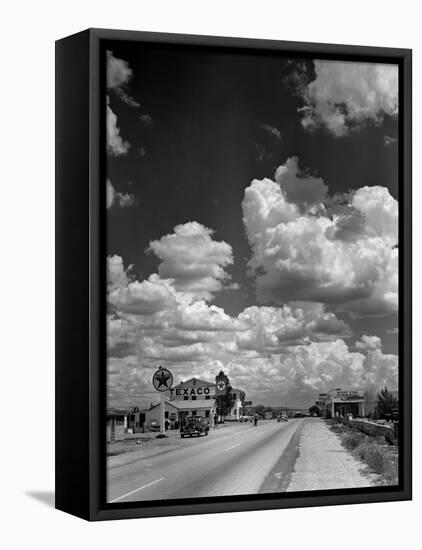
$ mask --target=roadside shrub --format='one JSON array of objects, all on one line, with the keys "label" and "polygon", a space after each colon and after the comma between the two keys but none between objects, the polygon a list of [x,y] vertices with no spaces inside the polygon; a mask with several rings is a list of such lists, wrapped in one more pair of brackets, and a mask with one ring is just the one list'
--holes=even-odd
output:
[{"label": "roadside shrub", "polygon": [[385,436],[385,440],[391,445],[397,445],[398,441],[398,439],[395,433],[392,434],[388,433]]},{"label": "roadside shrub", "polygon": [[338,433],[344,433],[346,430],[347,432],[347,427],[340,423],[335,423],[330,426],[330,428],[333,432]]},{"label": "roadside shrub", "polygon": [[388,461],[381,447],[373,443],[363,442],[357,447],[355,451],[358,456],[375,472],[379,474],[385,473]]},{"label": "roadside shrub", "polygon": [[350,450],[353,450],[364,442],[366,438],[364,434],[360,432],[346,432],[341,435],[341,441],[343,446]]}]

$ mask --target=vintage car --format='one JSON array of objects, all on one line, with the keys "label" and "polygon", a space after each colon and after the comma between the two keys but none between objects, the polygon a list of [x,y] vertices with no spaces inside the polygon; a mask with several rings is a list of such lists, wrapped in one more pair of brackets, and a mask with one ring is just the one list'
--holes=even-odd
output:
[{"label": "vintage car", "polygon": [[284,411],[277,416],[277,422],[287,422],[288,420],[288,416]]},{"label": "vintage car", "polygon": [[239,421],[242,422],[253,422],[254,418],[255,417],[251,414],[247,414],[249,415],[242,415],[239,417]]},{"label": "vintage car", "polygon": [[201,436],[201,434],[208,435],[209,427],[208,423],[205,421],[204,417],[200,416],[193,416],[188,418],[186,422],[182,423],[180,429],[181,437],[183,438],[187,436],[191,437],[196,434],[196,435]]}]

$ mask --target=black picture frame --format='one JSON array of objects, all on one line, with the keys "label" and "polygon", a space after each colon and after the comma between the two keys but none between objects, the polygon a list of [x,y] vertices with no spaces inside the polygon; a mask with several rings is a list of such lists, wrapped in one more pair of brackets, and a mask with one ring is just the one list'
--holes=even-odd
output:
[{"label": "black picture frame", "polygon": [[[404,49],[170,34],[98,29],[89,29],[56,42],[56,508],[88,520],[102,520],[330,505],[407,500],[412,499],[411,330],[411,186],[412,146],[412,50]],[[105,163],[102,139],[105,124],[100,99],[105,77],[101,56],[104,43],[112,40],[162,43],[193,48],[213,48],[221,51],[248,50],[263,55],[267,52],[323,59],[386,62],[397,63],[399,67],[399,167],[400,177],[399,228],[400,251],[399,262],[399,397],[401,405],[400,434],[400,482],[398,487],[373,487],[366,489],[316,491],[303,493],[289,493],[162,501],[106,504],[105,495],[105,340],[106,336],[105,313],[106,278],[105,225]]]}]

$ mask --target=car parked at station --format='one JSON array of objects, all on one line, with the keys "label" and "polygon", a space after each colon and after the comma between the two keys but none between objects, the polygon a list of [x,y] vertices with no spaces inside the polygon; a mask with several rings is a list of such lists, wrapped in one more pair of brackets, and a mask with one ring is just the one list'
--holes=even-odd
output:
[{"label": "car parked at station", "polygon": [[185,423],[182,424],[180,429],[181,439],[187,436],[191,437],[194,435],[201,436],[201,434],[208,435],[209,429],[209,425],[205,420],[203,416],[192,416],[187,419]]},{"label": "car parked at station", "polygon": [[239,417],[239,421],[242,422],[253,422],[254,416],[250,414],[246,415],[242,415]]}]

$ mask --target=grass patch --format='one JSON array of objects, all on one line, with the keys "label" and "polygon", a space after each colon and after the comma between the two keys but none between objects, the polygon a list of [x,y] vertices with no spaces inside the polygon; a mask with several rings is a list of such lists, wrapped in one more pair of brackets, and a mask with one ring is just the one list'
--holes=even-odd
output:
[{"label": "grass patch", "polygon": [[363,443],[365,439],[365,435],[361,432],[349,431],[344,431],[341,435],[341,441],[343,446],[350,450],[352,450],[358,447]]},{"label": "grass patch", "polygon": [[391,446],[383,445],[369,441],[365,441],[355,448],[355,454],[364,462],[376,473],[380,475],[382,484],[389,485],[394,484],[398,484],[398,453]]},{"label": "grass patch", "polygon": [[387,443],[384,437],[380,436],[373,437],[356,430],[351,427],[334,421],[334,423],[330,423],[330,430],[337,434],[340,439],[343,446],[379,476],[378,485],[394,485],[398,484],[398,447]]},{"label": "grass patch", "polygon": [[338,434],[341,434],[346,432],[347,430],[346,426],[340,423],[338,423],[334,421],[333,423],[330,423],[330,429],[334,432]]}]

